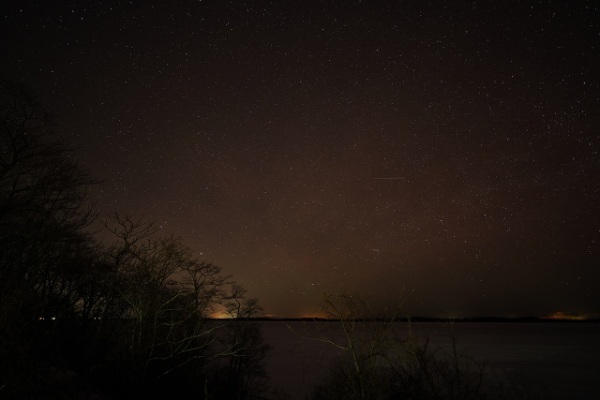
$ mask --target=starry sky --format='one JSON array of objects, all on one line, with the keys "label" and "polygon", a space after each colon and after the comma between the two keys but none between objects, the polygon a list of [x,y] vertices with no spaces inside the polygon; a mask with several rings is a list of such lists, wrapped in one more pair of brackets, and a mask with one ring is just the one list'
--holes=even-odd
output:
[{"label": "starry sky", "polygon": [[104,183],[91,190],[101,212],[137,212],[154,221],[164,232],[180,235],[201,259],[220,265],[259,298],[267,316],[305,316],[317,311],[324,292],[362,292],[376,305],[395,306],[402,303],[409,314],[450,317],[483,315],[518,316],[563,313],[595,314],[600,312],[600,155],[599,85],[600,57],[600,12],[598,2],[534,1],[511,2],[419,1],[55,1],[7,0],[0,9],[0,77],[22,82],[34,89],[56,115],[61,137],[77,147],[76,157]]}]

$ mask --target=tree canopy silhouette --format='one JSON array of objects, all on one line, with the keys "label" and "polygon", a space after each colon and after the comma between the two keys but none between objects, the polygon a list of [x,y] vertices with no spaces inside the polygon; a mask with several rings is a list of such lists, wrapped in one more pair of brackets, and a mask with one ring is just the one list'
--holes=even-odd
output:
[{"label": "tree canopy silhouette", "polygon": [[[103,222],[115,241],[109,245],[100,243],[90,231],[95,217],[87,188],[98,181],[79,166],[66,145],[57,140],[51,116],[31,91],[14,82],[1,82],[0,90],[0,394],[18,398],[63,398],[72,395],[73,385],[61,386],[58,376],[68,371],[90,385],[101,386],[115,398],[142,391],[152,397],[160,393],[192,394],[196,397],[227,396],[244,399],[254,396],[264,387],[264,369],[262,365],[268,351],[257,326],[242,322],[261,310],[257,300],[246,296],[246,290],[216,265],[199,261],[178,237],[160,235],[151,222],[117,213]],[[232,319],[217,321],[211,318],[215,311],[229,313]]]}]

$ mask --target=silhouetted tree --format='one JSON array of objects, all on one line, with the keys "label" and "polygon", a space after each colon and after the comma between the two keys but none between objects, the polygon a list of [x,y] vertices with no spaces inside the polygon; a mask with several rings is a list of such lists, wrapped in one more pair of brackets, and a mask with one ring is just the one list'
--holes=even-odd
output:
[{"label": "silhouetted tree", "polygon": [[[201,399],[216,395],[239,399],[257,397],[264,379],[263,362],[267,352],[259,327],[246,320],[260,310],[257,299],[246,297],[246,291],[215,265],[201,261],[175,236],[160,236],[152,223],[116,214],[103,224],[113,235],[115,243],[103,246],[88,230],[94,219],[86,187],[97,182],[73,160],[66,146],[55,139],[50,116],[31,92],[16,83],[2,82],[0,86],[0,397],[27,398],[65,398],[71,389],[57,387],[58,375],[84,374],[87,381],[102,386],[116,397],[125,397],[144,388],[146,394],[190,394]],[[236,318],[224,320],[211,319],[216,311],[231,313]],[[222,371],[226,365],[226,382],[213,372]],[[125,383],[130,390],[120,389]]]},{"label": "silhouetted tree", "polygon": [[[87,252],[91,242],[86,230],[92,220],[86,187],[96,181],[73,161],[67,148],[56,140],[49,114],[32,93],[21,85],[10,82],[0,82],[0,345],[2,352],[0,359],[1,379],[6,379],[5,390],[19,393],[18,379],[11,380],[10,376],[16,377],[21,370],[18,366],[22,359],[29,362],[33,347],[41,341],[41,332],[34,330],[35,319],[72,314],[75,288],[72,276],[73,259]],[[31,365],[26,372],[31,374]]]},{"label": "silhouetted tree", "polygon": [[262,311],[257,298],[246,298],[246,289],[238,284],[234,284],[225,302],[226,312],[232,320],[225,327],[224,332],[220,337],[227,355],[225,359],[224,374],[227,378],[222,397],[229,398],[256,398],[268,388],[267,377],[264,362],[270,350],[270,346],[264,343],[260,325],[250,319],[258,313]]},{"label": "silhouetted tree", "polygon": [[[124,306],[121,314],[114,316],[122,319],[119,357],[115,364],[124,366],[125,379],[130,383],[147,387],[159,381],[171,382],[187,375],[200,390],[198,383],[204,379],[207,391],[222,393],[221,377],[214,377],[211,371],[228,362],[229,371],[228,378],[224,385],[235,398],[247,398],[251,388],[255,389],[254,380],[266,355],[266,350],[259,328],[245,321],[261,309],[256,299],[247,298],[245,288],[235,283],[217,266],[199,261],[180,239],[172,236],[160,236],[152,224],[136,218],[116,214],[106,221],[105,225],[118,239],[107,253],[118,275],[118,284],[114,286],[113,301],[120,301]],[[210,317],[219,310],[226,310],[237,315],[235,319],[215,320]],[[247,324],[238,324],[243,319]]]}]

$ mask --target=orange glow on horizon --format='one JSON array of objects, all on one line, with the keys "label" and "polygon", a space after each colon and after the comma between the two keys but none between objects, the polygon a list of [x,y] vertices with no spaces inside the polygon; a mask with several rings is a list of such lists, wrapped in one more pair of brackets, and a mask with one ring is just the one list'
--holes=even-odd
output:
[{"label": "orange glow on horizon", "polygon": [[566,320],[583,320],[588,319],[586,315],[582,315],[577,313],[573,313],[557,311],[550,315],[546,316],[540,317],[541,319]]},{"label": "orange glow on horizon", "polygon": [[233,317],[229,314],[223,311],[217,311],[211,314],[210,313],[210,318],[215,319],[232,319]]}]

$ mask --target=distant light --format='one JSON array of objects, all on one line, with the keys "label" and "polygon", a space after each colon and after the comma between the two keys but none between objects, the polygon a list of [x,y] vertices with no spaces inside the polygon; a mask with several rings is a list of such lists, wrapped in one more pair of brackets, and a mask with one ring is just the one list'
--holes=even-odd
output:
[{"label": "distant light", "polygon": [[540,317],[541,319],[556,320],[583,320],[587,319],[587,316],[582,314],[558,311],[554,313],[553,314]]},{"label": "distant light", "polygon": [[236,317],[232,315],[223,311],[218,311],[211,314],[210,318],[217,319],[232,319]]}]

